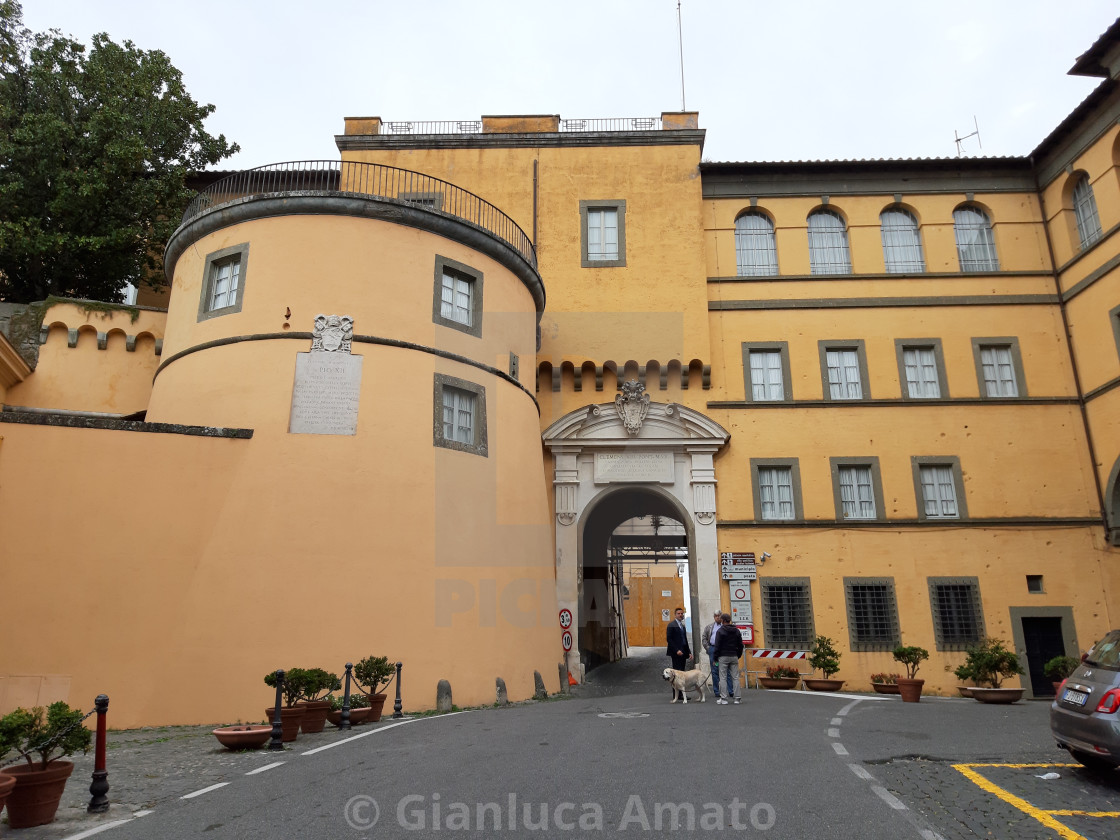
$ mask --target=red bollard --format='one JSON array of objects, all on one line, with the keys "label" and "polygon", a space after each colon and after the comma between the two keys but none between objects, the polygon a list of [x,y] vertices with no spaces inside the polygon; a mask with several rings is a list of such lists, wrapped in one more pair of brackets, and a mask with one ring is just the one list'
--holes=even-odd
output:
[{"label": "red bollard", "polygon": [[95,706],[97,714],[97,723],[95,749],[95,766],[92,776],[93,780],[90,787],[91,800],[87,809],[88,813],[105,813],[109,808],[109,802],[106,795],[109,789],[106,766],[106,716],[109,700],[107,695],[102,694],[95,699]]}]

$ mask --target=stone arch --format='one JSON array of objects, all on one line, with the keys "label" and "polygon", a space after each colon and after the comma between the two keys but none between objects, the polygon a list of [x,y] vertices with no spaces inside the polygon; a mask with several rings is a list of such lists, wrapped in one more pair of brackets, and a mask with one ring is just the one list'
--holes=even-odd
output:
[{"label": "stone arch", "polygon": [[1111,471],[1105,489],[1105,515],[1108,528],[1108,540],[1111,545],[1120,547],[1120,458],[1118,458]]}]

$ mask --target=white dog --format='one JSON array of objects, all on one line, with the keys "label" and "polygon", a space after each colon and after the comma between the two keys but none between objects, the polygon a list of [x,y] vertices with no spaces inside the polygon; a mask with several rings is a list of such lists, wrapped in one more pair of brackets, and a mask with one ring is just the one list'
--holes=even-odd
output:
[{"label": "white dog", "polygon": [[706,677],[699,668],[687,671],[681,671],[666,667],[663,672],[663,678],[671,683],[673,691],[673,697],[671,704],[677,702],[678,697],[683,700],[683,704],[688,704],[687,691],[696,690],[700,693],[700,702],[705,702]]}]

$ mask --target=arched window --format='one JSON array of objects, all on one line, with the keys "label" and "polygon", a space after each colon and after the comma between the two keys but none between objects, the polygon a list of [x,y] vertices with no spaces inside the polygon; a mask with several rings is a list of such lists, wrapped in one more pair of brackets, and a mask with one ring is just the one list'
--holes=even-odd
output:
[{"label": "arched window", "polygon": [[851,274],[850,254],[845,223],[838,213],[830,210],[819,210],[808,216],[808,234],[811,274]]},{"label": "arched window", "polygon": [[1100,238],[1102,231],[1093,191],[1087,175],[1082,174],[1075,185],[1073,193],[1073,205],[1081,248],[1085,249],[1094,243]]},{"label": "arched window", "polygon": [[999,263],[995,248],[993,234],[988,216],[981,209],[965,206],[956,209],[953,214],[955,235],[961,271],[999,271]]},{"label": "arched window", "polygon": [[774,226],[768,217],[758,212],[748,212],[735,219],[735,237],[737,264],[737,275],[742,276],[771,276],[778,275]]},{"label": "arched window", "polygon": [[924,260],[917,222],[912,214],[902,208],[893,208],[884,211],[880,214],[882,239],[886,271],[892,273],[921,272],[925,270]]}]

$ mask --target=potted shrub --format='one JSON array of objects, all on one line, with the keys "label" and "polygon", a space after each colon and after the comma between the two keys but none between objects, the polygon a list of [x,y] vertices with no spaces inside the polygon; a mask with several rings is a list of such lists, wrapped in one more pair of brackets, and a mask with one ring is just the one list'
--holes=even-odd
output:
[{"label": "potted shrub", "polygon": [[814,669],[823,672],[824,678],[812,678],[806,677],[801,678],[806,687],[815,691],[840,691],[845,681],[831,678],[839,669],[840,652],[835,649],[833,640],[828,637],[821,635],[816,637],[810,651],[809,662]]},{"label": "potted shrub", "polygon": [[300,723],[300,728],[303,733],[317,733],[323,731],[331,705],[327,698],[330,693],[341,689],[341,681],[337,675],[320,668],[313,668],[304,671],[301,694],[305,711]]},{"label": "potted shrub", "polygon": [[1043,669],[1044,675],[1052,681],[1056,694],[1062,682],[1070,677],[1080,664],[1080,660],[1074,657],[1063,655],[1048,660],[1044,665]]},{"label": "potted shrub", "polygon": [[979,684],[987,683],[988,687],[977,687],[972,689],[973,698],[986,703],[1010,703],[1018,701],[1024,693],[1024,688],[1002,688],[1001,684],[1006,678],[1023,674],[1024,670],[1017,655],[1006,647],[1002,640],[989,638],[983,642],[968,649],[965,665],[970,667],[975,680]]},{"label": "potted shrub", "polygon": [[3,812],[4,804],[15,785],[17,779],[9,774],[4,773],[2,769],[6,756],[16,747],[15,728],[6,723],[7,718],[0,718],[0,812]]},{"label": "potted shrub", "polygon": [[759,681],[763,687],[769,689],[788,690],[794,688],[801,675],[799,669],[784,665],[773,665],[766,667],[766,677],[759,677]]},{"label": "potted shrub", "polygon": [[8,821],[11,828],[25,828],[53,822],[67,780],[75,767],[72,762],[60,760],[79,751],[88,752],[93,733],[82,725],[83,715],[80,710],[71,709],[65,702],[57,701],[47,708],[35,707],[29,711],[21,708],[15,710],[0,720],[0,729],[6,733],[3,737],[26,760],[27,764],[5,768],[5,774],[15,777],[16,781],[7,800]]},{"label": "potted shrub", "polygon": [[258,749],[271,739],[272,725],[250,725],[234,725],[216,728],[212,732],[224,748],[231,750],[237,750]]},{"label": "potted shrub", "polygon": [[[306,711],[304,707],[295,705],[303,695],[307,681],[305,669],[293,668],[286,671],[283,679],[282,690],[285,705],[280,710],[282,725],[282,742],[292,742],[298,737],[301,722]],[[264,676],[264,683],[271,688],[276,689],[276,672],[270,672]],[[267,722],[271,723],[277,711],[275,707],[270,707],[265,710]]]},{"label": "potted shrub", "polygon": [[371,710],[367,718],[368,722],[376,722],[380,720],[383,707],[386,701],[386,695],[380,691],[382,687],[387,687],[396,673],[395,663],[390,663],[387,657],[378,657],[368,656],[353,667],[353,675],[356,682],[368,696]]},{"label": "potted shrub", "polygon": [[[349,720],[352,725],[357,725],[366,721],[371,710],[368,697],[360,693],[353,693],[350,698],[350,713]],[[328,698],[331,708],[328,714],[328,721],[337,727],[341,722],[341,717],[344,697],[333,694]]]},{"label": "potted shrub", "polygon": [[899,689],[897,683],[899,675],[894,673],[889,673],[882,672],[871,674],[870,679],[874,692],[882,694],[899,694]]},{"label": "potted shrub", "polygon": [[896,681],[899,688],[899,692],[904,702],[919,702],[924,681],[916,678],[920,663],[928,658],[929,654],[926,649],[916,646],[898,646],[892,652],[892,657],[906,667],[907,677],[898,677]]}]

